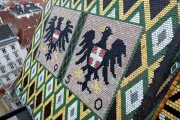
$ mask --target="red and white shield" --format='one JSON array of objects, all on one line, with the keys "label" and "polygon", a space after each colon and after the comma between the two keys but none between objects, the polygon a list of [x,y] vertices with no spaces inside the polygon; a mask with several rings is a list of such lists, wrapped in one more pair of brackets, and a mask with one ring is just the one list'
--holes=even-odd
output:
[{"label": "red and white shield", "polygon": [[103,49],[99,47],[95,46],[94,46],[91,52],[89,59],[89,65],[90,65],[95,68],[99,67],[99,66],[103,60],[104,56],[105,56],[106,50]]},{"label": "red and white shield", "polygon": [[53,34],[52,43],[54,43],[55,44],[59,37],[61,33],[61,31],[56,29],[55,30]]}]

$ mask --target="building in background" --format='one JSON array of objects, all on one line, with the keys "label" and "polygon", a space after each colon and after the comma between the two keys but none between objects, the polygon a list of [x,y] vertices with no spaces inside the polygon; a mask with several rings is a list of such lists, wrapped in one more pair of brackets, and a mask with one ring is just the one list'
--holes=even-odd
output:
[{"label": "building in background", "polygon": [[14,16],[14,17],[19,19],[24,17],[29,18],[35,14],[39,14],[40,13],[42,8],[39,3],[26,2],[28,3],[20,4],[15,4],[15,7],[14,5],[10,6],[8,6],[8,8]]},{"label": "building in background", "polygon": [[[21,68],[23,64],[23,62],[27,53],[27,50],[21,48],[19,43],[18,42],[19,37],[16,36],[9,25],[7,24],[1,24],[0,27],[0,86],[1,92],[4,87],[8,86],[15,81],[18,77],[21,70]],[[5,84],[7,86],[2,86]]]},{"label": "building in background", "polygon": [[[17,61],[21,62],[22,65],[27,52],[26,48],[29,48],[31,43],[32,38],[35,30],[39,23],[41,15],[41,13],[43,2],[25,1],[3,1],[1,0],[0,3],[0,51],[5,50],[9,56],[11,53],[8,53],[10,49],[10,52],[13,52],[10,48],[12,45],[16,48],[18,52],[16,55],[18,55],[17,59],[14,59],[13,55],[8,57],[11,61],[12,62],[8,63],[4,60],[6,56],[3,55],[6,55],[2,52],[0,52],[0,72],[0,77],[1,83],[4,82],[7,86],[11,84],[18,76],[21,68],[23,66],[18,66]],[[14,40],[13,38],[12,42],[10,37],[9,39],[8,36],[11,32],[13,37],[14,35]],[[13,68],[15,69],[10,70],[7,66],[11,63]],[[1,92],[5,91],[1,88],[3,88],[2,83],[0,86],[0,92]],[[6,31],[3,30],[4,27]],[[8,39],[6,42],[7,37],[8,38]],[[11,59],[12,56],[12,61]]]},{"label": "building in background", "polygon": [[9,2],[11,0],[0,0],[0,5],[3,4],[5,4]]},{"label": "building in background", "polygon": [[15,26],[18,28],[18,32],[16,29],[14,32],[19,38],[19,42],[21,46],[21,48],[27,48],[30,46],[33,35],[34,32],[39,23],[41,15],[42,5],[42,3],[35,3],[27,1],[28,2],[17,1],[19,2],[11,1],[6,4],[1,5],[2,10],[0,10],[0,24],[5,23],[11,23],[11,27]]},{"label": "building in background", "polygon": [[4,5],[0,4],[0,11],[7,11],[6,7]]}]

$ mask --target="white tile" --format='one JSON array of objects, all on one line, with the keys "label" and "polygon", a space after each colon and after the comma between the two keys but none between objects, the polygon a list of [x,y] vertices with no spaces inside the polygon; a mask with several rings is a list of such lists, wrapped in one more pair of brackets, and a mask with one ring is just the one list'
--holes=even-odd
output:
[{"label": "white tile", "polygon": [[39,75],[38,78],[37,88],[41,86],[44,81],[45,77],[45,70],[42,70]]},{"label": "white tile", "polygon": [[34,40],[34,44],[36,44],[39,40],[41,36],[41,26],[36,33],[35,36]]},{"label": "white tile", "polygon": [[18,97],[20,94],[19,88],[21,88],[21,84],[19,84],[18,87],[17,87],[15,92]]},{"label": "white tile", "polygon": [[77,8],[77,10],[82,10],[82,4],[80,3]]},{"label": "white tile", "polygon": [[115,18],[116,16],[116,14],[115,11],[116,13],[115,9],[115,7],[107,16],[111,18]]},{"label": "white tile", "polygon": [[46,84],[46,92],[45,96],[47,97],[53,92],[53,88],[54,78],[50,78],[52,79]]},{"label": "white tile", "polygon": [[87,120],[95,120],[95,117],[94,116],[89,119]]},{"label": "white tile", "polygon": [[34,118],[34,120],[41,120],[41,112],[39,112]]},{"label": "white tile", "polygon": [[137,12],[130,21],[131,22],[139,24],[140,22],[140,14],[141,13]]},{"label": "white tile", "polygon": [[56,4],[55,5],[59,6],[60,4],[60,0],[57,0]]},{"label": "white tile", "polygon": [[70,2],[69,0],[65,7],[68,8],[70,8]]},{"label": "white tile", "polygon": [[31,79],[36,75],[37,71],[37,63],[35,63],[33,67],[31,69]]},{"label": "white tile", "polygon": [[76,120],[77,116],[77,111],[78,101],[75,101],[68,109],[68,120]]},{"label": "white tile", "polygon": [[97,14],[97,6],[95,4],[94,8],[90,11],[90,13]]},{"label": "white tile", "polygon": [[56,96],[56,98],[55,109],[59,108],[64,102],[64,87],[63,89],[59,91],[59,92]]},{"label": "white tile", "polygon": [[27,92],[26,92],[22,95],[21,99],[21,103],[24,105],[26,103],[27,97]]},{"label": "white tile", "polygon": [[[152,41],[153,51],[153,55],[155,55],[163,49],[171,42],[174,35],[173,34],[172,18],[171,17],[166,21],[158,28],[152,33]],[[163,32],[164,30],[166,33],[166,37],[162,40],[161,40],[160,44],[158,38],[159,34]]]},{"label": "white tile", "polygon": [[[136,109],[140,106],[143,98],[143,80],[140,81],[136,84],[130,88],[125,92],[126,100],[126,114],[128,114],[135,110]],[[132,98],[131,98],[133,93],[134,93],[137,92],[138,93],[137,100],[136,101],[132,103]]]},{"label": "white tile", "polygon": [[29,58],[26,60],[25,65],[25,72],[29,69],[30,65],[30,61],[31,57],[30,55]]},{"label": "white tile", "polygon": [[47,4],[45,6],[45,10],[44,14],[46,15],[49,10],[51,7],[51,0],[48,0]]}]

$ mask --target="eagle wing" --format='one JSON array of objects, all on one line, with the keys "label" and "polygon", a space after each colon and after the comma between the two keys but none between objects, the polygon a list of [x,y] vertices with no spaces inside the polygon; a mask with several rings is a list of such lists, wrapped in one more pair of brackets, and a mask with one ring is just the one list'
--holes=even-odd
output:
[{"label": "eagle wing", "polygon": [[112,45],[112,47],[105,57],[104,60],[105,58],[104,62],[105,62],[104,68],[106,64],[107,67],[109,63],[110,60],[110,70],[114,78],[116,78],[115,67],[116,61],[120,68],[121,66],[122,68],[122,56],[123,54],[125,58],[126,56],[126,46],[123,41],[124,40],[117,39]]},{"label": "eagle wing", "polygon": [[48,23],[49,25],[46,29],[45,31],[47,32],[45,36],[44,35],[45,41],[43,42],[47,42],[47,41],[51,42],[54,31],[55,27],[55,22],[57,18],[57,16],[53,17],[55,18],[51,18],[51,19]]},{"label": "eagle wing", "polygon": [[83,41],[78,45],[83,48],[76,54],[77,56],[82,55],[82,57],[75,63],[78,64],[82,63],[85,59],[89,57],[92,50],[94,43],[93,45],[93,41],[95,37],[95,31],[93,30],[89,30],[91,31],[87,31],[82,38],[84,38]]},{"label": "eagle wing", "polygon": [[72,33],[73,26],[72,26],[70,21],[68,20],[66,23],[66,27],[62,30],[60,36],[57,41],[57,45],[59,48],[60,50],[62,48],[63,51],[65,51],[65,43],[69,43],[69,34],[73,34]]}]

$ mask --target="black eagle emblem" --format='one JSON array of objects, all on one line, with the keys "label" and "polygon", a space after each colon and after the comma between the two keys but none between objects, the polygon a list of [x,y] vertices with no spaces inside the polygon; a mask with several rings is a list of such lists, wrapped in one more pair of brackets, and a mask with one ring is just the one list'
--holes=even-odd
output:
[{"label": "black eagle emblem", "polygon": [[58,49],[61,53],[61,51],[65,51],[65,43],[69,43],[69,34],[73,34],[72,33],[73,26],[71,25],[71,21],[67,20],[65,24],[67,25],[65,26],[63,30],[62,27],[63,22],[65,19],[62,15],[60,18],[59,16],[57,25],[55,28],[55,23],[57,19],[57,16],[54,16],[48,23],[49,25],[46,30],[47,33],[46,34],[44,37],[44,42],[47,43],[48,47],[48,52],[46,55],[45,53],[46,61],[51,60],[51,56],[53,51],[58,50],[56,49],[58,46]]},{"label": "black eagle emblem", "polygon": [[82,91],[83,91],[87,89],[90,95],[91,91],[90,88],[88,86],[88,82],[91,81],[91,77],[93,74],[93,80],[99,80],[99,77],[98,72],[101,67],[102,69],[102,76],[106,85],[110,84],[109,83],[108,78],[108,73],[109,63],[110,65],[110,71],[114,78],[116,78],[115,67],[116,62],[118,63],[119,67],[122,67],[122,53],[126,58],[126,46],[123,41],[123,40],[118,39],[114,41],[110,50],[109,51],[106,47],[106,44],[110,36],[113,35],[112,30],[110,27],[106,26],[102,32],[102,36],[100,41],[99,42],[94,44],[93,41],[95,38],[95,31],[93,30],[87,31],[82,38],[83,38],[83,41],[78,45],[83,48],[75,55],[77,56],[82,55],[80,59],[76,62],[76,65],[83,63],[85,61],[88,63],[80,69],[85,73],[86,71],[85,80],[86,81],[82,82],[79,81],[76,83],[82,85]]}]

